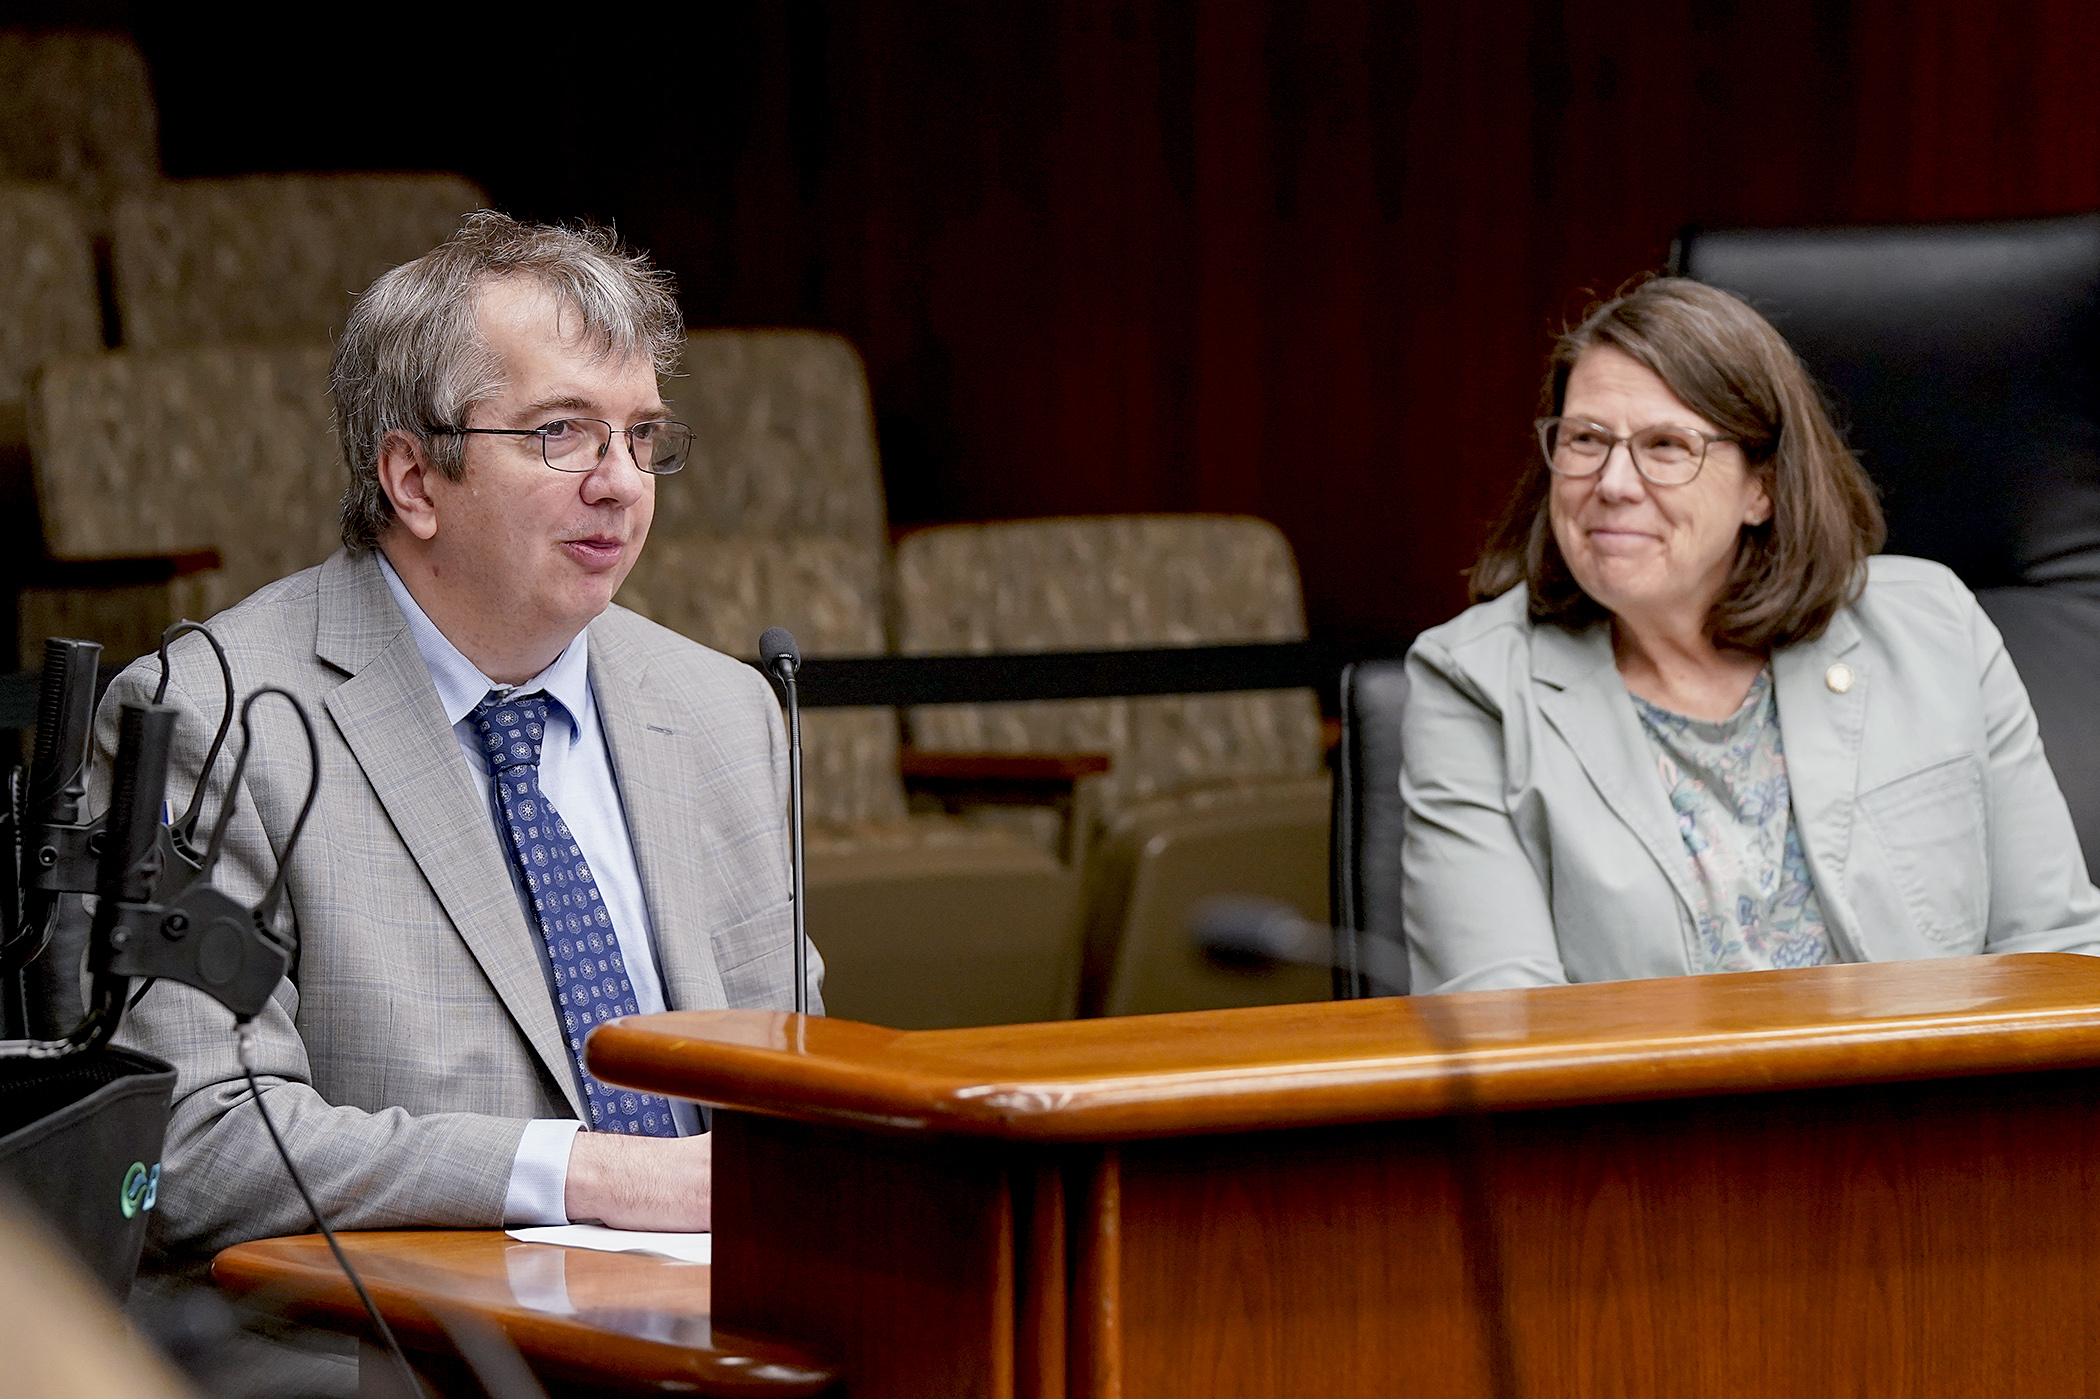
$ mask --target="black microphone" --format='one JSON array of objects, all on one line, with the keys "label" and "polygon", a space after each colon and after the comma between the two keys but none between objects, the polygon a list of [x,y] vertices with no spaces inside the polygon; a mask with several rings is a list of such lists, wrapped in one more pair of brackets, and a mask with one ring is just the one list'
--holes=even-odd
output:
[{"label": "black microphone", "polygon": [[111,968],[112,952],[131,940],[138,907],[150,899],[159,870],[159,811],[164,800],[168,766],[177,711],[173,707],[127,703],[120,709],[118,746],[112,769],[112,801],[105,824],[95,887],[98,903],[91,927],[89,963],[91,983],[87,1016],[63,1044],[65,1052],[100,1049],[117,1030],[127,978]]},{"label": "black microphone", "polygon": [[52,637],[46,643],[24,837],[24,887],[46,894],[91,892],[97,888],[96,858],[90,847],[94,824],[83,819],[100,643]]},{"label": "black microphone", "polygon": [[791,890],[794,942],[793,948],[794,1010],[799,1014],[809,1013],[807,957],[802,754],[796,676],[802,663],[799,649],[791,632],[782,626],[771,626],[758,639],[762,669],[779,683],[784,699],[789,738],[790,792]]},{"label": "black microphone", "polygon": [[[1333,967],[1337,950],[1337,931],[1303,918],[1292,906],[1275,899],[1240,895],[1211,897],[1198,904],[1190,917],[1191,939],[1213,963],[1236,971],[1265,972],[1280,964]],[[1406,953],[1387,939],[1358,936],[1360,966],[1375,995],[1403,994],[1410,983]]]},{"label": "black microphone", "polygon": [[30,978],[24,969],[44,953],[58,928],[59,894],[93,892],[96,874],[93,846],[99,826],[83,818],[100,644],[68,639],[49,639],[46,644],[33,753],[26,786],[19,768],[9,775],[4,814],[0,814],[6,869],[0,881],[0,987],[4,987],[6,1035],[27,1035],[31,1019]]}]

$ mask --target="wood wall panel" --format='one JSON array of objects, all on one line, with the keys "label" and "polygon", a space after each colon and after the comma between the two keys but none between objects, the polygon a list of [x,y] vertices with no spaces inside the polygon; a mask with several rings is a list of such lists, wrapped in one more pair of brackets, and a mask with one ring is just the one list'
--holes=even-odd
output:
[{"label": "wood wall panel", "polygon": [[882,418],[894,517],[902,523],[1057,512],[1189,508],[1254,511],[1279,521],[1301,552],[1315,626],[1332,634],[1401,635],[1462,605],[1462,571],[1522,456],[1548,330],[1597,290],[1658,264],[1680,225],[1978,218],[2100,208],[2100,37],[2087,0],[1774,0],[1661,7],[1630,0],[1242,0],[1049,0],[996,7],[777,0],[656,13],[607,33],[603,52],[662,64],[645,89],[545,90],[547,36],[406,7],[368,6],[319,45],[190,25],[177,11],[134,7],[161,97],[170,172],[437,166],[463,169],[524,216],[609,218],[678,272],[696,323],[805,323],[843,330],[865,349]]}]

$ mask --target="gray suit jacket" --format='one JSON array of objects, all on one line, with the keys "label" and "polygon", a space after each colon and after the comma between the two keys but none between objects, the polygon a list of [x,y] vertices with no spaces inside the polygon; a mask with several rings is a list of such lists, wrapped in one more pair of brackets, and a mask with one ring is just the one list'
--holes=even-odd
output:
[{"label": "gray suit jacket", "polygon": [[[1687,856],[1656,763],[1614,663],[1608,626],[1577,633],[1528,621],[1526,592],[1520,588],[1421,635],[1410,653],[1403,776],[1405,920],[1416,989],[1461,990],[1688,974],[1695,943]],[[1841,956],[1867,961],[2024,950],[2100,952],[2100,902],[2039,739],[2027,694],[1992,624],[1950,571],[1922,560],[1885,556],[1872,559],[1867,589],[1816,641],[1781,649],[1771,659],[1795,820],[1822,908]],[[1854,682],[1840,694],[1825,679],[1834,664],[1849,666]]]},{"label": "gray suit jacket", "polygon": [[[230,656],[239,695],[277,684],[301,698],[320,735],[322,783],[312,816],[288,864],[287,892],[302,944],[298,963],[258,1022],[258,1066],[272,1114],[331,1224],[347,1228],[499,1225],[513,1156],[527,1118],[581,1116],[580,1093],[556,1018],[548,974],[500,844],[488,793],[461,753],[423,661],[371,555],[344,554],[265,588],[210,623]],[[590,625],[590,673],[621,794],[672,1008],[788,1007],[791,985],[784,734],[776,701],[757,672],[615,606]],[[231,1014],[187,987],[158,985],[126,1019],[120,1040],[172,1061],[180,1073],[152,1242],[165,1258],[312,1227],[247,1095],[234,1050]],[[254,742],[217,882],[249,901],[266,888],[308,785],[306,739],[288,705],[266,697],[254,709]],[[182,709],[168,790],[178,814],[187,801],[222,704],[216,663],[199,637],[177,644],[168,702]],[[119,676],[102,705],[97,734],[106,773],[119,702],[151,699],[159,668],[150,656]],[[218,811],[240,737],[237,724],[205,805],[206,830]]]}]

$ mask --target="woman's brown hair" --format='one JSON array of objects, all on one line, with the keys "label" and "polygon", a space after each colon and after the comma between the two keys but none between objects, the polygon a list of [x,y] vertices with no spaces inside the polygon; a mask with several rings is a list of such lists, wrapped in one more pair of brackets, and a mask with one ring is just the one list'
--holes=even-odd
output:
[{"label": "woman's brown hair", "polygon": [[[1736,441],[1773,502],[1770,521],[1743,529],[1733,570],[1709,617],[1708,632],[1715,645],[1758,652],[1816,638],[1865,583],[1865,561],[1885,540],[1885,525],[1873,485],[1837,432],[1806,369],[1779,333],[1741,298],[1688,278],[1659,276],[1593,307],[1553,347],[1541,399],[1545,415],[1559,415],[1570,373],[1584,352],[1604,345],[1619,350],[1657,375],[1685,405]],[[1574,582],[1555,539],[1548,514],[1552,476],[1536,452],[1468,578],[1473,601],[1484,601],[1526,584],[1531,619],[1579,630],[1610,615]]]}]

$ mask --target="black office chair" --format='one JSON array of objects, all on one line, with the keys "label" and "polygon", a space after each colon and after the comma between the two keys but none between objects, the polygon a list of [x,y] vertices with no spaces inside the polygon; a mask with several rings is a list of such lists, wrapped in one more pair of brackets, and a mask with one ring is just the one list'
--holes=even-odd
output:
[{"label": "black office chair", "polygon": [[1343,670],[1340,685],[1342,736],[1337,756],[1330,873],[1337,942],[1336,997],[1408,994],[1406,980],[1374,979],[1365,969],[1374,960],[1363,953],[1376,939],[1403,955],[1376,959],[1404,973],[1405,940],[1401,912],[1401,868],[1403,813],[1398,784],[1402,753],[1401,722],[1409,689],[1403,659],[1378,659],[1351,664]]},{"label": "black office chair", "polygon": [[1672,270],[1743,295],[1785,335],[1829,394],[1841,428],[1882,490],[1890,528],[1887,550],[1945,562],[1969,584],[2001,632],[2030,692],[2053,769],[2064,791],[2090,866],[2100,869],[2100,214],[2064,218],[1960,225],[1685,232],[1673,249]]}]

